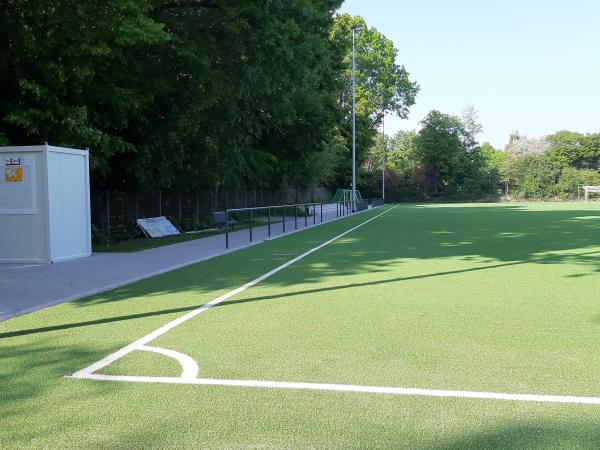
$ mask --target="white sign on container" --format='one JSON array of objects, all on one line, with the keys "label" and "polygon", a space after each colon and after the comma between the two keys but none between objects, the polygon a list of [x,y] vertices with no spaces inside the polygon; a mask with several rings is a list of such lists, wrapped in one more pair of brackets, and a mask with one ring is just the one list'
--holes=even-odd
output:
[{"label": "white sign on container", "polygon": [[36,206],[35,161],[34,157],[25,155],[5,155],[0,161],[0,214],[10,215],[27,214],[36,214]]}]

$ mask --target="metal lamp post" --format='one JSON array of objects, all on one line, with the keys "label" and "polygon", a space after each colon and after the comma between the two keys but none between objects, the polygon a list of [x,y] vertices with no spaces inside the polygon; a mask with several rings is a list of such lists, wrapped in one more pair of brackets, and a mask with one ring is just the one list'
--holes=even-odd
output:
[{"label": "metal lamp post", "polygon": [[357,23],[351,27],[352,33],[352,198],[351,200],[352,212],[356,212],[356,134],[356,79],[355,74],[356,70],[355,55],[355,36],[357,32],[360,32],[361,24]]},{"label": "metal lamp post", "polygon": [[385,175],[386,153],[386,146],[385,123],[385,115],[384,113],[382,120],[382,127],[383,141],[382,164],[382,199],[385,203]]}]

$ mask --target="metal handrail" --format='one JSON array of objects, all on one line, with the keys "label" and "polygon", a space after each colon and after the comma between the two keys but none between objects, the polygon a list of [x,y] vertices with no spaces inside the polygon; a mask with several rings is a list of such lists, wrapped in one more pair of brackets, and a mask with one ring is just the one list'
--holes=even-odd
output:
[{"label": "metal handrail", "polygon": [[324,204],[322,203],[299,203],[297,204],[287,204],[275,205],[259,207],[252,207],[240,208],[226,209],[226,212],[238,212],[252,210],[260,210],[275,209],[287,207],[304,206],[316,206]]},{"label": "metal handrail", "polygon": [[[312,206],[313,210],[313,224],[316,225],[317,207],[320,206],[320,222],[323,223],[323,203],[316,203],[313,202],[309,203],[287,204],[258,207],[234,208],[225,210],[225,234],[226,248],[229,248],[229,213],[250,211],[250,226],[249,228],[250,242],[253,242],[253,211],[260,210],[268,212],[268,221],[267,225],[268,229],[268,237],[271,237],[271,210],[283,209],[283,220],[282,225],[284,235],[286,231],[286,208],[294,207],[294,228],[298,230],[298,207],[304,207],[305,213],[305,227],[308,227],[308,215]],[[348,205],[343,202],[336,202],[336,217],[339,217],[350,214]]]}]

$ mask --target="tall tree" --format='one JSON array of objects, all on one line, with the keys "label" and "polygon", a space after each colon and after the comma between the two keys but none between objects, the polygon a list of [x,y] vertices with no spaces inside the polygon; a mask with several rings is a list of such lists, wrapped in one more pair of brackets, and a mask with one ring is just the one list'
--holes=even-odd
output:
[{"label": "tall tree", "polygon": [[94,173],[106,173],[109,169],[109,160],[120,154],[135,152],[136,147],[127,134],[132,121],[143,121],[154,101],[155,76],[151,69],[151,51],[170,40],[162,24],[148,17],[153,5],[147,0],[108,0],[101,3],[89,0],[82,0],[75,3],[64,0],[7,0],[0,3],[0,89],[3,93],[0,103],[0,134],[4,140],[16,144],[42,143],[47,140],[53,144],[80,147],[91,147],[91,166]]},{"label": "tall tree", "polygon": [[343,114],[340,130],[348,143],[348,151],[335,170],[339,175],[334,182],[340,185],[348,185],[350,181],[350,151],[352,119],[352,82],[352,36],[351,27],[356,24],[361,24],[361,31],[356,34],[356,120],[357,164],[361,166],[375,138],[378,129],[385,114],[394,114],[402,118],[406,118],[419,90],[417,83],[410,80],[409,75],[405,67],[397,63],[398,52],[393,43],[376,29],[368,26],[363,18],[346,14],[341,14],[335,17],[335,23],[330,33],[331,46],[339,56],[341,63],[337,70],[337,82],[338,102]]},{"label": "tall tree", "polygon": [[479,121],[479,114],[473,105],[469,104],[463,109],[460,118],[460,120],[463,126],[464,132],[463,143],[468,151],[473,151],[478,144],[476,136],[483,132],[483,127]]},{"label": "tall tree", "polygon": [[467,151],[463,143],[463,138],[466,132],[459,118],[436,111],[431,111],[421,123],[422,127],[418,134],[416,142],[417,153],[424,174],[423,187],[424,192],[429,195],[437,195],[442,194],[449,195],[456,194],[463,181],[468,165]]}]

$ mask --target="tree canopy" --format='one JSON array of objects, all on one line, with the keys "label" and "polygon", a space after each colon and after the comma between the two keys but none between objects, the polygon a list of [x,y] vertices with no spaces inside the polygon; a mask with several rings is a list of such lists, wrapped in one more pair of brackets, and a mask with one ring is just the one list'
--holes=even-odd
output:
[{"label": "tree canopy", "polygon": [[383,114],[392,112],[405,118],[419,88],[409,80],[407,71],[396,62],[397,52],[390,41],[358,17],[335,14],[342,0],[261,0],[254,2],[238,0],[118,0],[69,2],[65,0],[6,0],[0,4],[0,65],[0,144],[50,144],[90,149],[93,180],[96,186],[152,188],[206,189],[259,188],[322,183],[349,184],[350,128],[350,25],[360,21],[366,30],[358,38],[358,138],[361,162],[370,147]]},{"label": "tree canopy", "polygon": [[477,112],[472,106],[467,106],[460,117],[432,111],[422,120],[420,131],[401,131],[391,138],[379,135],[372,146],[363,168],[365,172],[362,189],[369,195],[381,195],[382,147],[385,138],[387,149],[385,158],[386,176],[386,198],[394,200],[476,200],[481,199],[496,200],[502,196],[521,199],[575,199],[581,195],[583,185],[600,185],[600,133],[586,134],[564,130],[541,138],[529,138],[517,132],[511,134],[504,150],[497,149],[488,143],[479,144],[477,136],[482,131]]}]

